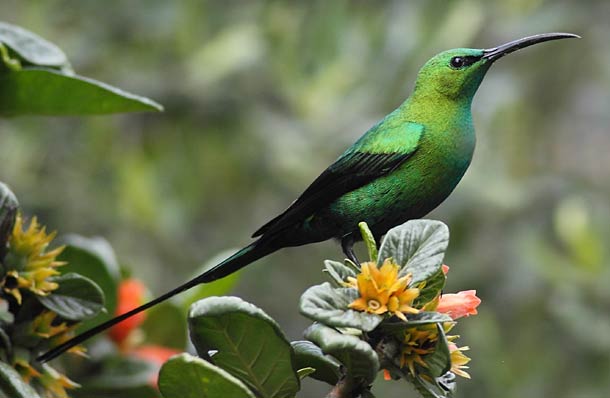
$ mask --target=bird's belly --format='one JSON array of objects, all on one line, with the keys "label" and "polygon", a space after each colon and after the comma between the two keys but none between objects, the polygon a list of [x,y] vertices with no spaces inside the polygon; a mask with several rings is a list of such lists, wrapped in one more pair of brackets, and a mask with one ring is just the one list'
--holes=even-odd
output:
[{"label": "bird's belly", "polygon": [[332,224],[336,231],[341,231],[341,236],[357,231],[357,224],[364,220],[376,235],[384,234],[388,229],[409,220],[423,217],[435,208],[449,196],[464,174],[470,162],[470,157],[461,161],[450,159],[437,159],[431,162],[429,157],[419,157],[415,156],[393,172],[349,193],[345,194],[315,216],[311,221],[315,223],[317,218],[324,219],[327,225]]}]

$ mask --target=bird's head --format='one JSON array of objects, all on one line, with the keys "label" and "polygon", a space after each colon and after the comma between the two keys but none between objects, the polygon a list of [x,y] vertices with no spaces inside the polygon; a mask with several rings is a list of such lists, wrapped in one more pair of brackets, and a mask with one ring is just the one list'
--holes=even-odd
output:
[{"label": "bird's head", "polygon": [[431,58],[421,69],[418,75],[415,88],[416,93],[426,95],[440,96],[453,100],[471,100],[490,66],[498,59],[517,50],[539,43],[547,41],[568,38],[578,38],[579,36],[567,33],[546,33],[523,38],[489,49],[477,49],[461,48],[445,51]]}]

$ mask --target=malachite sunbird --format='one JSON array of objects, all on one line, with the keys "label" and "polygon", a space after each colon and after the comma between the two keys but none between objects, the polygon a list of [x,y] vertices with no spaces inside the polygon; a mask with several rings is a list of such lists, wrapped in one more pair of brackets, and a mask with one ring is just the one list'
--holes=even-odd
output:
[{"label": "malachite sunbird", "polygon": [[489,49],[458,48],[442,52],[429,60],[420,70],[412,94],[396,109],[372,127],[319,176],[286,210],[253,233],[257,240],[202,274],[161,296],[135,309],[101,324],[50,350],[37,359],[43,362],[50,360],[67,350],[115,324],[194,286],[224,277],[261,258],[282,248],[318,242],[334,238],[340,241],[344,252],[350,259],[355,260],[352,246],[359,236],[358,222],[365,221],[377,239],[390,228],[409,220],[423,217],[446,199],[460,181],[471,161],[475,145],[475,136],[471,112],[471,104],[475,93],[491,65],[500,58],[519,49],[546,41],[580,37],[570,33],[548,33],[523,38]]}]

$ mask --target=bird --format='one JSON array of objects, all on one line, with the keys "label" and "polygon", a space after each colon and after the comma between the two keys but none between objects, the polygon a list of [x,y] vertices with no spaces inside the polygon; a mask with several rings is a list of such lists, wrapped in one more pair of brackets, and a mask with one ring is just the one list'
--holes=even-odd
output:
[{"label": "bird", "polygon": [[126,319],[197,285],[208,283],[226,276],[282,248],[298,246],[333,239],[340,241],[342,249],[347,258],[358,263],[353,247],[360,237],[358,224],[363,221],[367,223],[377,241],[391,228],[412,219],[422,218],[444,201],[452,192],[470,165],[475,147],[475,137],[471,108],[474,96],[489,68],[495,61],[517,50],[547,41],[581,37],[570,33],[545,33],[526,37],[487,49],[457,48],[439,53],[426,62],[419,72],[412,93],[401,105],[368,130],[313,181],[287,209],[254,232],[255,241],[198,276],[141,306],[100,324],[53,348],[37,358],[41,362],[48,361],[97,334]]}]

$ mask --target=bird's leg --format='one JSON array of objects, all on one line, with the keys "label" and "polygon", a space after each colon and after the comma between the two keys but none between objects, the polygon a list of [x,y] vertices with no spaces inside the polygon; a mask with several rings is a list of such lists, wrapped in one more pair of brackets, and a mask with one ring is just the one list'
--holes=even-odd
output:
[{"label": "bird's leg", "polygon": [[349,234],[342,237],[341,242],[342,249],[347,258],[353,262],[357,265],[361,265],[355,254],[353,247],[355,240],[352,235],[353,234]]}]

